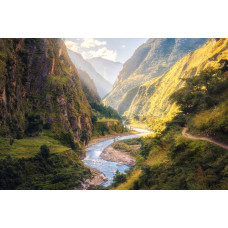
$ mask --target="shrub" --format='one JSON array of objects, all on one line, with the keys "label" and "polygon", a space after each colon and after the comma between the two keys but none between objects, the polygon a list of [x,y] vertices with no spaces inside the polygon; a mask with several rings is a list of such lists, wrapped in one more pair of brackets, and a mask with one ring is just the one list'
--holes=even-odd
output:
[{"label": "shrub", "polygon": [[13,145],[14,141],[14,139],[10,139],[10,145]]},{"label": "shrub", "polygon": [[36,136],[42,131],[43,127],[43,121],[40,115],[38,114],[29,114],[31,115],[26,115],[27,119],[26,120],[27,124],[26,122],[26,127],[25,134],[28,136]]},{"label": "shrub", "polygon": [[40,152],[39,153],[42,157],[47,158],[50,156],[50,151],[48,147],[47,148],[47,144],[46,146],[45,144],[40,147]]},{"label": "shrub", "polygon": [[73,135],[69,132],[60,132],[59,136],[58,134],[56,138],[64,145],[69,146],[74,150],[77,148],[76,144],[75,144]]},{"label": "shrub", "polygon": [[115,187],[116,187],[121,184],[125,182],[126,180],[126,174],[120,173],[117,169],[115,176],[114,175],[112,186]]}]

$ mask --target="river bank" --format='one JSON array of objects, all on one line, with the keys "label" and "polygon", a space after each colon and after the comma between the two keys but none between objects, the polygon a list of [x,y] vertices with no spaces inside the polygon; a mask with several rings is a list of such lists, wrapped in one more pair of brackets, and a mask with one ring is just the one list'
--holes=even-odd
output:
[{"label": "river bank", "polygon": [[136,134],[139,132],[135,131],[131,130],[133,131],[126,132],[116,135],[113,134],[102,136],[95,138],[91,139],[87,145],[86,144],[86,148],[90,147],[90,146],[106,140],[109,139],[118,137],[127,135]]},{"label": "river bank", "polygon": [[96,169],[88,166],[85,166],[90,170],[92,177],[93,178],[89,178],[83,181],[82,183],[82,187],[78,188],[73,189],[75,190],[86,190],[93,186],[96,186],[101,185],[109,179],[103,174],[103,173]]},{"label": "river bank", "polygon": [[119,150],[114,149],[112,145],[106,147],[103,152],[102,151],[101,157],[105,160],[116,162],[119,164],[117,165],[122,165],[124,164],[129,166],[133,166],[135,163],[136,159],[132,156],[131,157],[130,153],[125,151]]},{"label": "river bank", "polygon": [[[116,154],[116,151],[109,149],[109,153],[111,150],[111,154],[115,154],[112,156],[112,160],[105,160],[111,158],[106,157],[106,159],[102,158],[104,150],[108,147],[118,139],[118,141],[129,139],[136,138],[150,134],[151,132],[140,129],[134,129],[134,131],[128,132],[122,134],[116,135],[109,135],[102,137],[97,138],[90,141],[86,148],[86,155],[82,161],[87,167],[92,168],[93,176],[92,178],[83,182],[83,189],[87,189],[93,185],[102,185],[105,187],[110,185],[117,170],[121,173],[123,173],[130,168],[131,165],[134,165],[135,160],[126,155],[123,151],[117,152],[118,156]],[[131,133],[133,132],[136,134]]]}]

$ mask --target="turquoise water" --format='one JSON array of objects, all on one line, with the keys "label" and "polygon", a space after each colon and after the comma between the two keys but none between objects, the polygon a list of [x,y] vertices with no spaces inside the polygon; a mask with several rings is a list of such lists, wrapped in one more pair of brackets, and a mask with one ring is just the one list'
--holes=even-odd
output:
[{"label": "turquoise water", "polygon": [[[83,161],[86,165],[94,168],[102,172],[108,179],[109,180],[105,182],[104,181],[103,186],[107,186],[111,184],[113,180],[113,177],[118,169],[120,173],[126,172],[125,171],[130,168],[129,166],[125,165],[120,165],[119,166],[117,162],[108,161],[101,158],[101,154],[105,148],[114,142],[114,138],[111,138],[106,140],[93,145],[92,145],[86,149],[86,156]],[[138,134],[134,134],[122,136],[118,137],[118,140],[121,140],[135,138],[151,133],[152,132],[146,131],[142,131]]]}]

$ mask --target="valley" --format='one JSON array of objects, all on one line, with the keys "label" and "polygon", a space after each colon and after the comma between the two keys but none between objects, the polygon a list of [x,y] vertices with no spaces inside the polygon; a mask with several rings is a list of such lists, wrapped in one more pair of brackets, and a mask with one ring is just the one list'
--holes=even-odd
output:
[{"label": "valley", "polygon": [[125,63],[118,61],[120,49],[124,53],[124,44],[116,50],[106,50],[107,40],[85,39],[76,39],[74,48],[65,39],[0,39],[0,189],[35,189],[39,190],[50,189],[95,189],[139,190],[182,189],[186,190],[195,189],[228,189],[228,48],[228,38],[209,38],[169,38],[157,39],[153,38],[136,47],[134,52]]}]

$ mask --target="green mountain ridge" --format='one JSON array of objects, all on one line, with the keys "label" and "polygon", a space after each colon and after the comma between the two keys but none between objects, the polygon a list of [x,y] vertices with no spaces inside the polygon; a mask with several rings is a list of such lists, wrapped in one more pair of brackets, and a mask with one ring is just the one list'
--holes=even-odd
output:
[{"label": "green mountain ridge", "polygon": [[[177,190],[227,190],[228,188],[228,136],[228,65],[227,44],[227,39],[221,39],[219,40],[212,40],[208,42],[205,48],[212,42],[213,48],[213,53],[222,50],[216,57],[212,55],[211,61],[219,61],[218,63],[214,62],[208,62],[208,66],[202,70],[194,77],[186,79],[184,86],[176,91],[170,96],[170,100],[178,106],[179,112],[175,117],[165,124],[165,128],[159,132],[140,139],[141,141],[141,147],[136,156],[136,165],[134,170],[122,177],[123,181],[119,181],[117,189],[125,189],[170,190],[168,189]],[[186,128],[188,133],[186,135]]]},{"label": "green mountain ridge", "polygon": [[92,174],[85,166],[81,160],[85,153],[84,147],[92,136],[96,136],[110,134],[116,134],[125,130],[120,120],[119,114],[109,107],[105,107],[101,104],[100,99],[93,81],[85,71],[77,70],[69,57],[65,45],[61,39],[0,39],[0,178],[0,189],[69,189],[82,188],[82,184],[85,179],[92,178]]},{"label": "green mountain ridge", "polygon": [[178,89],[184,85],[184,80],[182,79],[190,78],[198,74],[199,72],[208,67],[217,67],[221,59],[227,59],[228,47],[228,43],[227,39],[210,39],[205,45],[195,51],[190,53],[185,56],[180,60],[172,67],[165,73],[161,76],[145,83],[138,88],[136,93],[126,101],[123,98],[122,106],[124,102],[128,104],[128,107],[124,109],[125,113],[123,114],[130,118],[134,119],[134,115],[138,115],[140,119],[144,119],[148,126],[152,127],[159,124],[157,123],[161,120],[163,122],[171,119],[175,116],[179,109],[174,104],[172,105],[169,100],[169,96]]},{"label": "green mountain ridge", "polygon": [[0,39],[0,116],[1,136],[9,136],[21,138],[25,135],[38,135],[43,125],[47,126],[57,133],[63,131],[69,132],[80,142],[87,142],[92,134],[91,112],[89,104],[82,89],[81,84],[76,68],[69,59],[66,48],[62,40],[58,39]]},{"label": "green mountain ridge", "polygon": [[[121,104],[122,100],[127,96],[126,94],[132,89],[156,77],[161,76],[165,72],[180,59],[185,55],[190,52],[196,50],[200,46],[204,44],[208,39],[182,39],[168,38],[166,39],[149,39],[146,43],[142,45],[138,48],[130,59],[124,64],[122,69],[114,85],[113,89],[103,101],[105,105],[108,105],[118,110],[122,113],[127,110],[124,109],[125,104]],[[133,99],[131,94],[131,100]]]}]

